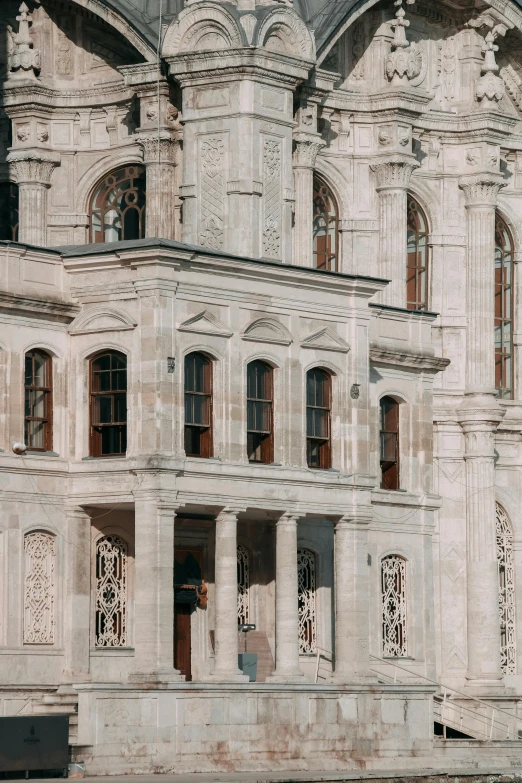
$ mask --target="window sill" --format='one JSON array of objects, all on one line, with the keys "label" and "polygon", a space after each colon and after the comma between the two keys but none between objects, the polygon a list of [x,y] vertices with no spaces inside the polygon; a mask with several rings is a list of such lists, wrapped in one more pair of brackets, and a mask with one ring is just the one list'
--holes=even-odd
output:
[{"label": "window sill", "polygon": [[113,648],[108,647],[106,648],[91,648],[90,653],[90,657],[104,657],[108,656],[119,657],[135,657],[135,649],[131,647]]},{"label": "window sill", "polygon": [[119,460],[123,460],[127,459],[127,455],[106,455],[102,456],[96,457],[91,456],[87,456],[82,458],[82,461],[103,460],[112,459]]},{"label": "window sill", "polygon": [[388,661],[395,661],[414,662],[417,660],[416,659],[410,656],[383,656],[382,659]]},{"label": "window sill", "polygon": [[31,450],[27,450],[24,454],[23,456],[44,456],[48,457],[49,456],[58,457],[61,455],[60,454],[54,451],[47,451]]}]

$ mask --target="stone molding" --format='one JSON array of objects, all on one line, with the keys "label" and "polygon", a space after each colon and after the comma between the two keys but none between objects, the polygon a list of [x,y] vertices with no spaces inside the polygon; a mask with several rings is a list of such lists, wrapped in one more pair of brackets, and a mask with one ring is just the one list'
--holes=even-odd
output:
[{"label": "stone molding", "polygon": [[369,167],[374,173],[376,177],[376,187],[378,191],[386,189],[407,189],[412,172],[421,165],[411,156],[394,155],[385,158],[379,159]]},{"label": "stone molding", "polygon": [[481,206],[493,208],[497,205],[497,198],[501,188],[505,187],[507,183],[503,179],[502,175],[490,172],[482,172],[475,174],[462,176],[459,180],[459,186],[464,192],[466,199],[466,207]]},{"label": "stone molding", "polygon": [[370,361],[375,363],[391,365],[398,365],[415,369],[436,373],[443,371],[450,364],[450,360],[446,358],[413,353],[389,348],[383,348],[375,346],[370,346]]},{"label": "stone molding", "polygon": [[31,149],[29,150],[14,150],[8,154],[7,160],[18,184],[31,183],[37,183],[49,187],[52,173],[55,167],[60,164],[60,159],[59,155],[48,151],[37,149]]}]

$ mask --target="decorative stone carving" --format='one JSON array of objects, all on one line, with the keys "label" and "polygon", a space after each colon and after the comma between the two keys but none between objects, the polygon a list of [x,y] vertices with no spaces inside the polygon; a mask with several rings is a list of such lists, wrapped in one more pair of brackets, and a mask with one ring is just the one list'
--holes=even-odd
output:
[{"label": "decorative stone carving", "polygon": [[299,641],[299,654],[312,654],[316,652],[316,563],[314,553],[306,549],[297,549],[298,606],[299,612],[298,619]]},{"label": "decorative stone carving", "polygon": [[127,545],[121,538],[115,535],[104,537],[97,542],[96,551],[96,597],[95,620],[95,647],[110,648],[127,646]]},{"label": "decorative stone carving", "polygon": [[49,186],[52,173],[55,167],[59,162],[59,157],[55,154],[38,149],[31,150],[14,150],[9,153],[7,161],[10,165],[10,169],[15,177],[19,185],[25,183],[32,182],[39,183],[48,187]]},{"label": "decorative stone carving", "polygon": [[515,568],[513,548],[513,530],[509,519],[503,508],[496,503],[496,536],[499,577],[499,601],[501,669],[504,674],[516,674],[516,651],[515,596]]},{"label": "decorative stone carving", "polygon": [[481,71],[483,75],[479,79],[476,85],[475,93],[478,101],[480,101],[483,108],[496,107],[498,103],[502,98],[504,94],[504,84],[501,78],[497,74],[499,67],[496,63],[495,58],[495,53],[499,47],[494,44],[495,36],[494,31],[489,31],[486,36],[484,46],[481,48],[485,56]]},{"label": "decorative stone carving", "polygon": [[[392,44],[392,50],[386,59],[385,64],[386,74],[392,85],[404,84],[408,84],[408,81],[419,75],[422,67],[422,54],[418,45],[414,43],[410,44],[407,40],[406,35],[406,28],[411,23],[404,18],[406,13],[402,7],[402,0],[397,0],[396,5],[399,5],[396,14],[396,20],[390,24],[394,32],[394,38]],[[407,0],[407,2],[413,2],[413,0]]]},{"label": "decorative stone carving", "polygon": [[376,181],[377,189],[394,188],[407,189],[412,172],[420,165],[414,158],[397,156],[388,157],[379,162],[372,164],[370,169],[376,174]]},{"label": "decorative stone carving", "polygon": [[7,157],[11,176],[15,179],[18,185],[19,197],[19,241],[37,245],[45,246],[47,238],[47,193],[54,167],[59,164],[60,157],[46,150],[34,149],[12,150]]},{"label": "decorative stone carving", "polygon": [[27,533],[24,538],[24,554],[25,560],[24,583],[24,616],[23,639],[24,644],[53,644],[55,640],[55,577],[56,541],[54,535],[41,531]]},{"label": "decorative stone carving", "polygon": [[160,133],[160,136],[156,135],[141,136],[136,139],[143,151],[143,159],[145,164],[154,163],[164,163],[173,165],[177,165],[179,149],[179,140],[166,133]]},{"label": "decorative stone carving", "polygon": [[18,34],[14,32],[11,26],[7,25],[8,35],[8,71],[10,71],[9,78],[20,78],[35,77],[34,71],[40,69],[41,65],[41,60],[40,51],[33,48],[33,45],[29,30],[29,27],[32,22],[28,7],[24,1],[19,7],[20,15],[16,17],[19,24]]},{"label": "decorative stone carving", "polygon": [[301,133],[294,136],[294,149],[292,159],[294,167],[303,167],[313,169],[315,166],[317,155],[321,149],[325,146],[325,142],[318,136]]},{"label": "decorative stone carving", "polygon": [[257,22],[256,17],[252,14],[245,14],[240,17],[240,23],[244,30],[246,35],[249,46],[252,43],[254,32]]},{"label": "decorative stone carving", "polygon": [[264,201],[263,244],[263,254],[270,258],[279,258],[281,253],[281,142],[278,140],[265,138],[263,145],[263,167]]},{"label": "decorative stone carving", "polygon": [[476,206],[481,205],[495,207],[500,189],[507,185],[500,174],[490,173],[487,172],[463,176],[459,179],[459,185],[463,190],[465,194],[466,200],[468,206]]},{"label": "decorative stone carving", "polygon": [[406,564],[403,558],[396,555],[391,555],[384,558],[381,563],[382,597],[383,657],[403,657],[407,655],[406,591],[405,581],[406,577]]},{"label": "decorative stone carving", "polygon": [[223,222],[224,216],[225,183],[224,178],[224,156],[225,152],[223,139],[219,137],[208,137],[201,141],[200,149],[202,169],[201,188],[201,226],[199,238],[202,245],[216,249],[222,249],[224,240]]}]

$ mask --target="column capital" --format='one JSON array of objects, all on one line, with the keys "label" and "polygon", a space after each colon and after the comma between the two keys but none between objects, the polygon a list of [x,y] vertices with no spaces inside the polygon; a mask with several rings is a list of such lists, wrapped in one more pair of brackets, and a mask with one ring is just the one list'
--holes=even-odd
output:
[{"label": "column capital", "polygon": [[420,165],[416,159],[409,155],[394,154],[377,158],[375,163],[371,164],[370,168],[376,176],[376,187],[378,191],[388,189],[406,190],[409,184],[411,175],[416,168]]},{"label": "column capital", "polygon": [[159,137],[158,134],[150,134],[138,137],[137,142],[143,150],[143,159],[145,164],[158,163],[169,164],[175,166],[178,164],[180,141],[180,137],[179,133],[173,135],[168,132],[160,132]]},{"label": "column capital", "polygon": [[335,530],[346,528],[364,528],[369,526],[373,518],[372,506],[366,507],[356,507],[334,520]]},{"label": "column capital", "polygon": [[245,506],[239,506],[231,505],[223,508],[216,514],[216,521],[218,518],[233,517],[238,518],[239,514],[243,513],[247,510]]},{"label": "column capital", "polygon": [[276,522],[276,526],[285,526],[283,525],[293,526],[297,525],[298,520],[304,516],[301,512],[283,512]]},{"label": "column capital", "polygon": [[475,206],[495,208],[497,203],[497,199],[500,189],[506,186],[506,183],[501,175],[493,172],[481,172],[474,174],[461,176],[459,182],[459,186],[464,192],[466,199],[466,207],[473,207]]},{"label": "column capital", "polygon": [[13,150],[7,155],[7,160],[18,184],[31,183],[41,184],[49,188],[52,173],[55,167],[60,164],[60,156],[47,150],[36,148],[31,149]]},{"label": "column capital", "polygon": [[302,168],[313,169],[315,166],[316,159],[319,152],[326,144],[322,138],[317,134],[310,134],[299,132],[293,136],[294,148],[292,160],[294,168]]}]

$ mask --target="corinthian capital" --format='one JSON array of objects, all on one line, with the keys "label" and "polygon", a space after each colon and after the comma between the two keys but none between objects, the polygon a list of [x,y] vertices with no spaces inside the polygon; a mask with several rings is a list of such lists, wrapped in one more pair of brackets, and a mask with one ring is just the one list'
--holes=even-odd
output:
[{"label": "corinthian capital", "polygon": [[164,163],[173,165],[177,165],[180,140],[179,135],[173,136],[167,133],[160,133],[159,139],[157,134],[153,135],[141,136],[137,139],[138,143],[143,149],[143,158],[145,164],[156,163]]},{"label": "corinthian capital", "polygon": [[498,194],[501,188],[505,187],[506,183],[500,174],[485,172],[471,175],[467,175],[460,178],[459,185],[465,193],[466,201],[466,206],[487,206],[493,208],[496,206]]},{"label": "corinthian capital", "polygon": [[15,150],[9,153],[7,157],[7,161],[10,165],[10,169],[16,179],[18,184],[31,183],[36,183],[49,186],[53,169],[61,162],[59,156],[48,151],[37,149],[25,149],[23,150]]},{"label": "corinthian capital", "polygon": [[375,173],[377,182],[377,190],[388,189],[407,189],[412,172],[420,165],[412,156],[394,155],[380,159],[369,167]]},{"label": "corinthian capital", "polygon": [[326,145],[319,135],[300,133],[294,136],[294,142],[293,163],[294,167],[314,168],[317,155],[321,149]]}]

